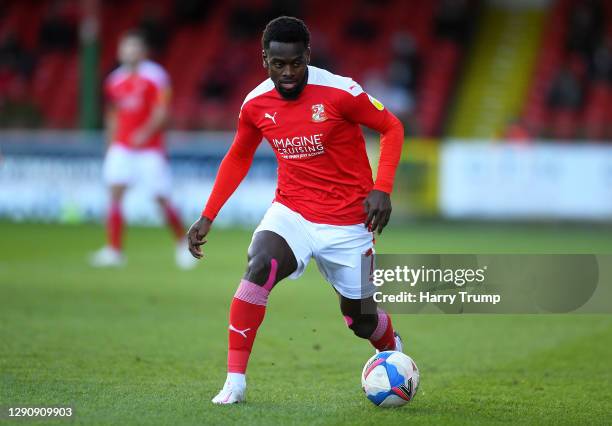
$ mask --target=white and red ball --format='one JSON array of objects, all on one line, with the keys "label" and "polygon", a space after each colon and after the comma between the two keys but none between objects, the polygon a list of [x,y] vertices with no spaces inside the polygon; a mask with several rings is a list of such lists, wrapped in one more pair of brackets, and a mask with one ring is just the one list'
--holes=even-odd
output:
[{"label": "white and red ball", "polygon": [[415,363],[409,356],[397,351],[385,351],[376,354],[367,361],[362,372],[361,380],[363,389],[368,399],[377,406],[384,407],[397,407],[405,404],[412,400],[417,391],[419,383],[419,371]]}]

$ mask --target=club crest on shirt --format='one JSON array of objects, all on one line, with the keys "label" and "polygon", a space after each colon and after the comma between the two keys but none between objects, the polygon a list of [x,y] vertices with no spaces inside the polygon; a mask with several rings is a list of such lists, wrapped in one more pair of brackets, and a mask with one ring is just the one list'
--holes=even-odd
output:
[{"label": "club crest on shirt", "polygon": [[316,104],[312,105],[312,121],[315,122],[323,122],[327,120],[328,118],[324,109],[324,105],[322,104]]}]

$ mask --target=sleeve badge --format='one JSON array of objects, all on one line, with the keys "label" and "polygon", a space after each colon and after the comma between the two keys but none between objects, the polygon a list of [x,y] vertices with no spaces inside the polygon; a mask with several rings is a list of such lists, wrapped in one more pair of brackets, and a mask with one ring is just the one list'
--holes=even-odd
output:
[{"label": "sleeve badge", "polygon": [[375,107],[376,109],[380,111],[384,110],[384,105],[378,100],[372,96],[368,94],[368,97],[370,101]]}]

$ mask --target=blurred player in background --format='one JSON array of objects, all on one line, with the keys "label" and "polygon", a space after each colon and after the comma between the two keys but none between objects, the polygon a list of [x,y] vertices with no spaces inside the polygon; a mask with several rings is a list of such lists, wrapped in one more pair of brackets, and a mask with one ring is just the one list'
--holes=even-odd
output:
[{"label": "blurred player in background", "polygon": [[147,59],[147,45],[143,34],[135,30],[125,33],[118,44],[118,59],[121,65],[108,76],[104,89],[107,100],[107,108],[105,121],[108,148],[103,167],[104,179],[110,190],[110,204],[107,220],[107,245],[92,255],[91,264],[97,267],[115,267],[125,264],[125,257],[122,250],[123,225],[122,202],[126,190],[133,185],[142,185],[157,201],[176,240],[175,261],[180,268],[187,269],[195,266],[194,260],[188,252],[183,225],[176,210],[170,201],[171,183],[170,169],[164,147],[163,134],[169,117],[168,108],[171,90],[168,75],[161,66]]},{"label": "blurred player in background", "polygon": [[[263,64],[270,76],[246,97],[239,116],[237,134],[229,151],[221,163],[212,192],[200,219],[189,230],[190,251],[197,259],[203,256],[201,248],[217,214],[248,172],[255,152],[263,137],[269,142],[278,159],[278,183],[275,199],[255,231],[248,252],[248,267],[231,303],[229,325],[228,375],[224,387],[212,401],[218,404],[240,403],[245,399],[247,365],[257,331],[264,318],[269,294],[277,283],[287,277],[297,279],[313,257],[321,272],[338,294],[341,311],[348,327],[359,337],[368,340],[378,350],[402,350],[402,341],[393,329],[389,315],[377,307],[372,295],[375,289],[369,277],[373,266],[374,231],[382,232],[391,214],[390,195],[404,139],[403,125],[380,102],[363,91],[360,85],[352,80],[309,65],[310,57],[310,34],[304,23],[297,18],[279,17],[268,24],[263,35]],[[381,133],[381,150],[376,182],[372,181],[372,174],[360,125],[364,125]],[[370,273],[362,277],[361,259],[366,260]]]}]

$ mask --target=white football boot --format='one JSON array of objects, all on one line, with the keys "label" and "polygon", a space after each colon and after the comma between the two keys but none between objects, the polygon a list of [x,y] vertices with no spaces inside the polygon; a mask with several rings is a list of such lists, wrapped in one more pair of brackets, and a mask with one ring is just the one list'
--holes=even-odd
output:
[{"label": "white football boot", "polygon": [[108,246],[106,246],[92,254],[89,260],[90,265],[97,268],[109,268],[120,267],[125,265],[126,261],[123,255],[120,251]]},{"label": "white football boot", "polygon": [[175,252],[175,260],[176,264],[180,269],[185,270],[189,270],[194,268],[197,264],[197,259],[192,256],[188,249],[187,239],[182,239],[177,242]]},{"label": "white football boot", "polygon": [[212,400],[213,403],[221,405],[239,403],[246,401],[246,382],[244,374],[228,373],[228,377],[223,388]]},{"label": "white football boot", "polygon": [[[403,342],[401,336],[396,332],[394,332],[395,347],[395,351],[398,351],[403,353]],[[375,353],[379,353],[381,351],[377,350],[376,349]]]},{"label": "white football boot", "polygon": [[403,353],[403,342],[401,336],[396,332],[394,332],[395,346],[395,350]]}]

